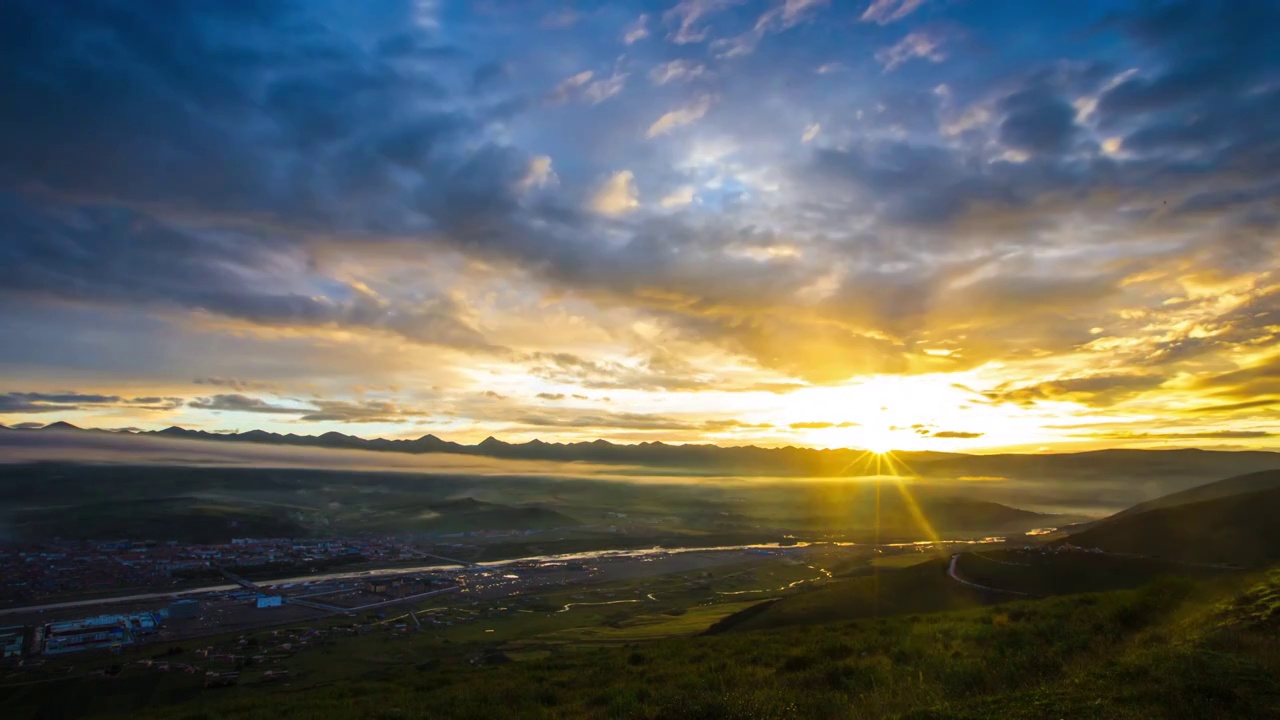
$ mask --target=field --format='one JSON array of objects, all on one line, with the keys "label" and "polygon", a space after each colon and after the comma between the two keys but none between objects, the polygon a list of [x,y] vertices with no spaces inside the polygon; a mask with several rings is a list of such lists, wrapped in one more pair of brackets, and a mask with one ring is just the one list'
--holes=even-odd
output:
[{"label": "field", "polygon": [[[422,632],[405,610],[352,618],[339,615],[295,626],[125,651],[124,656],[85,656],[56,665],[3,678],[0,694],[14,708],[36,717],[266,718],[347,717],[535,718],[574,717],[661,718],[901,717],[920,718],[1038,717],[1061,709],[1063,717],[1264,716],[1280,709],[1279,572],[1260,575],[1220,572],[1173,579],[1154,566],[1130,576],[1137,589],[1033,599],[979,592],[949,579],[946,559],[931,559],[899,569],[883,567],[891,558],[848,558],[834,548],[801,556],[749,558],[713,565],[689,562],[665,574],[632,576],[584,587],[549,588],[515,596],[446,596],[413,606]],[[990,564],[1002,573],[981,578],[1034,586],[1061,572],[1093,586],[1120,585],[1121,572],[1106,557],[1045,555],[1039,567],[1011,562],[1023,553],[986,550],[966,554],[965,573]],[[203,671],[240,671],[236,688],[204,688]],[[139,665],[147,660],[171,664],[165,673]],[[854,577],[828,577],[842,561]],[[176,671],[187,664],[200,667],[199,674]]]},{"label": "field", "polygon": [[[397,606],[290,619],[291,625],[239,631],[61,658],[0,673],[0,699],[18,715],[35,717],[252,718],[741,718],[840,717],[845,718],[1268,717],[1280,711],[1280,571],[1241,570],[1269,558],[1267,519],[1273,496],[1256,493],[1156,509],[1100,522],[1074,535],[1005,543],[871,546],[842,543],[597,557],[572,564],[530,562],[456,569],[457,590]],[[468,525],[479,516],[524,520],[574,515],[542,486],[520,481],[457,497],[462,481],[338,473],[321,482],[283,474],[227,474],[219,469],[206,479],[225,484],[202,494],[202,508],[277,508],[293,496],[289,518],[313,530],[338,517],[351,528],[375,521]],[[591,549],[597,543],[651,547],[654,536],[614,532],[603,524],[655,518],[680,496],[691,505],[661,530],[687,548],[748,541],[749,504],[719,490],[685,488],[647,499],[624,515],[592,505],[604,490],[594,485],[573,500],[573,514],[599,522],[468,545],[471,561]],[[857,507],[876,486],[836,485],[794,499],[780,517],[829,516]],[[171,479],[161,473],[140,485],[123,484],[116,502],[150,504]],[[1143,553],[1101,552],[1083,540],[1103,536],[1142,542]],[[1198,546],[1188,529],[1198,510],[1212,529]],[[348,608],[367,591],[350,585],[334,603]],[[971,518],[1000,509],[972,503],[962,506]],[[296,509],[306,503],[329,510],[311,516]],[[435,496],[423,498],[413,484],[425,482]],[[1227,558],[1233,562],[1197,563],[1199,557]],[[28,509],[49,499],[28,497]]]},{"label": "field", "polygon": [[[635,559],[600,560],[591,572],[539,572],[502,567],[471,572],[467,590],[379,612],[317,616],[293,626],[270,629],[244,629],[226,634],[125,648],[122,654],[84,653],[15,671],[0,671],[0,696],[43,717],[101,713],[113,707],[142,707],[153,701],[176,702],[179,697],[215,699],[222,693],[257,693],[282,687],[316,687],[384,669],[444,661],[536,660],[562,654],[701,633],[720,620],[765,599],[830,577],[819,565],[826,559],[856,557],[860,550],[840,548],[805,550],[803,558],[745,552],[685,553]],[[240,672],[239,686],[229,691],[203,688],[204,672]],[[226,611],[221,604],[204,602],[202,615]],[[563,584],[564,577],[599,577],[595,582]],[[152,661],[166,664],[166,671],[139,664]],[[504,579],[528,572],[529,582]],[[286,607],[272,615],[303,608]],[[188,675],[184,670],[193,666],[201,669]],[[421,621],[423,632],[410,629]]]},{"label": "field", "polygon": [[[672,625],[673,637],[614,635],[606,644],[589,634],[560,633],[571,646],[508,658],[484,646],[419,635],[395,641],[369,636],[338,640],[336,645],[297,655],[302,681],[203,691],[192,681],[152,678],[152,682],[102,679],[94,681],[120,692],[102,712],[149,718],[560,718],[787,718],[791,717],[1032,718],[1269,717],[1280,711],[1280,645],[1274,599],[1280,587],[1280,573],[1206,583],[1165,580],[1134,590],[1012,602],[996,607],[704,636],[688,636],[702,622]],[[67,695],[60,688],[45,686],[44,695]],[[183,692],[201,697],[197,703],[183,697]]]},{"label": "field", "polygon": [[0,466],[0,533],[26,543],[57,537],[72,539],[159,539],[201,543],[225,542],[234,537],[327,537],[356,533],[438,536],[478,531],[517,530],[545,534],[552,539],[593,539],[598,547],[609,537],[680,538],[691,535],[748,537],[775,540],[786,534],[868,541],[874,538],[914,541],[939,535],[956,538],[1023,532],[1032,528],[1061,525],[1078,518],[1045,515],[976,496],[975,490],[919,480],[820,479],[702,478],[605,480],[547,476],[278,469],[176,465],[86,465],[50,462]]}]

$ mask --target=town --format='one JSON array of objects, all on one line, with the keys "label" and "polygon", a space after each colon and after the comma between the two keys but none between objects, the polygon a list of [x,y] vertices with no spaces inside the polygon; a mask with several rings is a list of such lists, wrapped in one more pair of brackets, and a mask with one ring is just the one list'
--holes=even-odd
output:
[{"label": "town", "polygon": [[181,589],[220,580],[224,569],[233,569],[243,573],[300,574],[359,564],[382,565],[405,562],[425,562],[434,557],[421,543],[400,537],[362,536],[313,540],[240,538],[224,544],[197,545],[174,542],[116,540],[108,541],[57,540],[23,545],[0,545],[0,607],[36,604],[135,589]]},{"label": "town", "polygon": [[[756,574],[765,567],[784,572],[787,585],[829,578],[829,571],[819,570],[806,558],[866,552],[849,546],[787,546],[593,552],[572,556],[531,558],[476,564],[437,556],[415,546],[390,540],[331,541],[302,545],[290,541],[245,539],[221,546],[181,547],[170,544],[142,544],[142,548],[162,550],[149,557],[149,568],[182,557],[202,557],[200,568],[216,569],[223,585],[0,609],[0,652],[9,671],[23,674],[72,653],[128,655],[140,649],[220,636],[222,645],[240,636],[285,626],[313,633],[388,631],[391,636],[425,628],[464,625],[517,612],[563,614],[575,606],[657,602],[652,590],[664,584],[655,578],[680,577],[680,591],[701,593],[713,600],[757,592],[757,584],[772,585],[773,573]],[[217,563],[258,557],[315,558],[323,551],[341,558],[353,548],[385,553],[385,557],[435,563],[434,567],[338,571],[285,580],[254,582]],[[97,543],[92,549],[121,563],[144,553],[121,543]],[[717,579],[715,569],[735,565],[739,569]],[[226,655],[216,644],[204,652]],[[437,600],[430,608],[420,604],[427,599]]]}]

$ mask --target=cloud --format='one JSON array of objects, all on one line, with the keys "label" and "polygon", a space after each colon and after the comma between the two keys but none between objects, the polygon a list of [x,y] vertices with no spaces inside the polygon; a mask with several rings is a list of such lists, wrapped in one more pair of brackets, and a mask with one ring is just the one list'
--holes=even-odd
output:
[{"label": "cloud", "polygon": [[974,439],[983,437],[986,433],[961,431],[938,431],[932,433],[931,437],[942,439]]},{"label": "cloud", "polygon": [[559,82],[547,96],[547,101],[551,103],[562,103],[566,102],[576,95],[579,91],[591,81],[594,76],[594,70],[585,70],[574,75],[568,77]]},{"label": "cloud", "polygon": [[[696,369],[684,362],[660,351],[627,363],[614,360],[594,360],[570,353],[534,352],[527,357],[530,374],[545,379],[592,389],[622,389],[676,391],[707,390],[712,388]],[[777,389],[781,393],[787,390]]]},{"label": "cloud", "polygon": [[675,109],[664,114],[649,127],[646,136],[652,138],[665,134],[678,127],[690,124],[704,117],[710,109],[715,98],[711,95],[702,95],[692,103],[682,108]]},{"label": "cloud", "polygon": [[880,62],[886,72],[891,71],[906,62],[916,58],[925,59],[935,63],[942,61],[947,57],[941,48],[943,40],[935,34],[927,31],[917,31],[909,34],[892,46],[877,51],[875,55],[876,60]]},{"label": "cloud", "polygon": [[1217,439],[1257,439],[1274,437],[1276,433],[1260,430],[1207,430],[1205,431],[1159,433],[1157,432],[1141,433],[1127,432],[1097,432],[1081,434],[1081,437],[1118,440],[1152,440],[1159,441],[1182,440]]},{"label": "cloud", "polygon": [[729,59],[746,56],[753,53],[766,36],[786,30],[809,18],[813,14],[809,11],[828,5],[827,0],[784,0],[783,4],[777,5],[761,15],[751,29],[734,37],[715,39],[711,45],[712,53],[719,59]]},{"label": "cloud", "polygon": [[1031,405],[1039,401],[1067,401],[1093,405],[1108,406],[1131,398],[1139,394],[1157,388],[1165,382],[1165,378],[1158,374],[1139,374],[1114,373],[1058,379],[1019,387],[1001,386],[982,395],[995,402]]},{"label": "cloud", "polygon": [[188,408],[217,412],[228,412],[273,415],[291,415],[299,422],[360,423],[401,423],[427,416],[428,412],[422,409],[403,405],[394,401],[371,399],[355,401],[327,399],[313,399],[304,404],[285,405],[268,402],[258,397],[236,394],[219,394],[212,396],[193,399],[187,403]]},{"label": "cloud", "polygon": [[516,426],[526,426],[530,428],[558,428],[596,433],[620,430],[632,430],[646,433],[653,432],[691,431],[720,433],[729,431],[771,429],[772,425],[768,423],[750,423],[732,419],[709,419],[687,418],[651,413],[641,413],[579,412],[562,409],[517,413],[504,420]]},{"label": "cloud", "polygon": [[1062,154],[1068,150],[1078,131],[1075,121],[1076,112],[1071,104],[1048,88],[1035,87],[1022,90],[1003,99],[998,106],[1005,116],[1000,125],[1000,138],[1007,146],[1032,154]]},{"label": "cloud", "polygon": [[408,407],[392,401],[364,400],[359,402],[327,400],[317,400],[312,403],[318,406],[316,410],[302,414],[297,420],[304,422],[367,423],[401,423],[420,419],[430,414],[421,408]]},{"label": "cloud", "polygon": [[561,29],[570,28],[577,24],[583,16],[571,9],[564,9],[559,11],[551,13],[544,17],[541,23],[542,27],[546,28]]},{"label": "cloud", "polygon": [[311,412],[311,408],[274,405],[259,398],[240,394],[220,394],[192,400],[187,403],[188,407],[202,410],[267,414],[299,415]]},{"label": "cloud", "polygon": [[[1181,414],[1192,416],[1202,414],[1239,413],[1246,411],[1272,407],[1280,404],[1280,398],[1264,398],[1248,401],[1224,404],[1208,405],[1180,410]],[[1272,414],[1269,410],[1267,414]]]},{"label": "cloud", "polygon": [[639,208],[640,204],[634,174],[629,170],[621,170],[612,174],[609,178],[597,191],[591,200],[591,206],[594,211],[607,215],[619,215],[631,212]]},{"label": "cloud", "polygon": [[685,44],[703,41],[707,37],[708,27],[698,27],[701,20],[741,3],[744,0],[682,0],[664,13],[663,20],[669,25],[675,24],[677,28],[668,35],[668,39],[677,44]]},{"label": "cloud", "polygon": [[755,27],[756,31],[771,30],[776,31],[790,28],[811,17],[817,9],[829,6],[831,0],[783,0],[783,2],[767,11],[757,20]]},{"label": "cloud", "polygon": [[646,14],[641,14],[635,21],[624,28],[623,33],[623,41],[625,45],[631,45],[650,36],[650,32],[648,26],[649,16]]},{"label": "cloud", "polygon": [[522,193],[556,183],[558,179],[552,167],[552,160],[550,156],[540,155],[530,159],[527,173],[517,182],[517,190]]},{"label": "cloud", "polygon": [[0,200],[0,215],[16,233],[13,241],[0,247],[0,293],[19,294],[33,299],[83,301],[109,305],[175,308],[208,313],[261,326],[314,328],[341,327],[394,334],[414,342],[483,350],[493,347],[465,317],[465,309],[451,297],[388,298],[363,285],[325,279],[333,294],[317,294],[301,290],[295,276],[286,281],[277,276],[306,270],[306,253],[282,237],[262,242],[235,232],[206,233],[184,230],[130,209],[36,206],[21,212],[8,212]]},{"label": "cloud", "polygon": [[[977,47],[999,47],[1010,28],[982,21],[973,4],[947,4],[954,25],[860,30],[904,41],[875,57],[826,32],[777,32],[818,16],[815,4],[683,2],[662,18],[671,34],[712,44],[692,52],[617,55],[617,34],[630,18],[596,12],[569,30],[539,31],[540,10],[507,24],[456,4],[459,34],[396,0],[372,12],[335,13],[331,4],[262,0],[256,3],[162,3],[144,13],[126,3],[0,3],[0,249],[0,361],[13,377],[38,366],[46,379],[100,373],[135,388],[172,372],[338,388],[352,382],[445,384],[475,398],[474,370],[527,373],[589,388],[625,388],[628,408],[659,402],[657,393],[723,390],[785,393],[866,373],[917,375],[958,372],[1010,414],[1036,416],[1066,401],[1109,415],[1172,413],[1182,423],[1201,407],[1224,417],[1267,413],[1280,385],[1263,369],[1280,339],[1275,248],[1280,182],[1272,119],[1280,112],[1273,3],[1147,3],[1097,23],[1063,13],[1017,28],[1027,52],[956,54],[947,28],[962,27]],[[916,19],[924,3],[896,1],[854,7],[871,24]],[[707,58],[758,42],[771,51],[726,63]],[[248,396],[276,389],[230,380],[208,386]],[[650,81],[616,93],[623,72],[645,67]],[[607,178],[616,199],[600,213],[594,191]],[[816,117],[821,139],[795,152]],[[531,51],[551,33],[563,53]],[[734,398],[767,406],[796,398]],[[649,357],[660,346],[685,366]],[[578,363],[549,360],[570,347]],[[1074,40],[1089,31],[1088,60]],[[858,83],[831,82],[839,69]],[[372,407],[365,416],[400,417]]]},{"label": "cloud", "polygon": [[536,397],[540,399],[551,401],[557,401],[565,399],[565,394],[561,393],[538,393]]},{"label": "cloud", "polygon": [[675,189],[661,199],[660,205],[665,208],[671,208],[685,206],[694,202],[696,194],[696,188],[691,185],[685,185]]},{"label": "cloud", "polygon": [[890,24],[906,17],[915,11],[924,4],[925,0],[873,0],[860,17],[862,22],[874,22],[880,25]]},{"label": "cloud", "polygon": [[239,392],[250,391],[273,391],[277,389],[276,384],[252,380],[218,377],[193,378],[193,384],[229,388]]},{"label": "cloud", "polygon": [[677,59],[653,67],[649,73],[649,79],[653,85],[664,85],[670,82],[685,82],[708,76],[704,65],[687,60]]},{"label": "cloud", "polygon": [[807,421],[803,422],[796,422],[789,425],[790,429],[823,429],[835,427],[835,423],[816,421]]},{"label": "cloud", "polygon": [[712,42],[711,47],[712,52],[715,57],[722,60],[745,56],[754,52],[763,38],[763,33],[753,30],[734,37],[718,39]]},{"label": "cloud", "polygon": [[152,411],[169,411],[180,407],[182,402],[179,398],[153,396],[133,397],[73,392],[69,391],[54,393],[30,392],[8,392],[0,394],[0,414],[33,414],[109,408],[127,408]]},{"label": "cloud", "polygon": [[815,139],[821,131],[822,128],[820,123],[815,122],[807,126],[801,138],[803,143],[808,143]]},{"label": "cloud", "polygon": [[582,94],[584,99],[592,104],[598,104],[620,93],[624,88],[628,74],[616,72],[608,78],[598,80],[587,85]]}]

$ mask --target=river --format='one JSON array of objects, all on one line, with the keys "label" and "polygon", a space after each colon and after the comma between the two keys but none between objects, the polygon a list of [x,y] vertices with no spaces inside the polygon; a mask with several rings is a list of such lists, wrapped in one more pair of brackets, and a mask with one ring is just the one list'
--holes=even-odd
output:
[{"label": "river", "polygon": [[[307,575],[255,582],[259,587],[275,587],[301,583],[310,584],[326,581],[388,576],[440,570],[481,570],[521,563],[556,563],[595,559],[638,558],[668,554],[703,552],[721,552],[755,550],[787,550],[822,545],[847,547],[859,544],[842,542],[799,542],[790,544],[771,543],[701,547],[687,547],[592,551],[554,555],[539,555],[478,563],[470,566],[442,563],[420,566]],[[235,584],[222,584],[169,592],[157,592],[107,598],[99,598],[14,608],[0,609],[0,616],[14,614],[182,597],[235,590],[241,587]],[[975,541],[943,541],[939,544],[978,544],[997,541],[1003,538],[988,538]],[[902,547],[920,543],[900,543],[889,547]]]}]

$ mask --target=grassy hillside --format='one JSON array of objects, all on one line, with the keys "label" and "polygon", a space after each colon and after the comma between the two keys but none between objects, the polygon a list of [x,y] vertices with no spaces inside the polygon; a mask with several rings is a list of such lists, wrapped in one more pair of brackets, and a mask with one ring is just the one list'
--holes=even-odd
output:
[{"label": "grassy hillside", "polygon": [[1270,470],[1237,476],[1199,486],[1136,505],[1117,514],[1112,517],[1128,516],[1159,509],[1223,498],[1231,496],[1280,488],[1280,470]]},{"label": "grassy hillside", "polygon": [[1245,567],[1262,565],[1280,559],[1280,523],[1276,520],[1280,509],[1280,488],[1161,508],[1107,520],[1069,537],[1070,543],[1084,547],[1096,547],[1113,553],[1128,553],[1195,563],[1226,564]]},{"label": "grassy hillside", "polygon": [[740,623],[725,623],[735,632],[801,625],[812,625],[874,617],[886,617],[906,614],[937,612],[972,608],[1009,598],[990,596],[955,582],[947,577],[949,558],[925,562],[902,569],[884,569],[830,583],[816,589],[779,600],[762,611],[747,614],[748,618]]},{"label": "grassy hillside", "polygon": [[[800,625],[814,625],[867,618],[959,610],[1013,601],[1017,599],[1134,588],[1166,576],[1219,577],[1226,571],[1194,567],[1154,559],[1085,554],[1059,554],[1004,550],[963,552],[957,562],[958,575],[965,580],[997,591],[982,590],[956,582],[948,574],[950,555],[898,568],[888,565],[862,569],[857,577],[845,578],[739,614],[718,625],[717,630],[737,632]],[[898,559],[913,560],[911,554]]]},{"label": "grassy hillside", "polygon": [[282,720],[293,718],[719,718],[760,720],[790,718],[1036,718],[1273,717],[1280,713],[1280,643],[1275,614],[1259,610],[1259,598],[1274,598],[1280,589],[1280,573],[1237,589],[1166,581],[1139,590],[1018,602],[990,608],[668,640],[575,651],[501,665],[473,666],[470,652],[444,653],[421,664],[355,661],[335,648],[332,658],[349,668],[349,680],[317,685],[193,692],[199,702],[154,688],[133,688],[114,703],[56,688],[23,689],[10,706],[23,709],[37,692],[56,711],[168,719],[236,718]]},{"label": "grassy hillside", "polygon": [[1081,553],[1066,553],[1058,554],[1035,551],[965,552],[957,561],[957,574],[968,582],[1034,597],[1134,588],[1167,576],[1216,578],[1232,571],[1188,565],[1158,559]]}]

